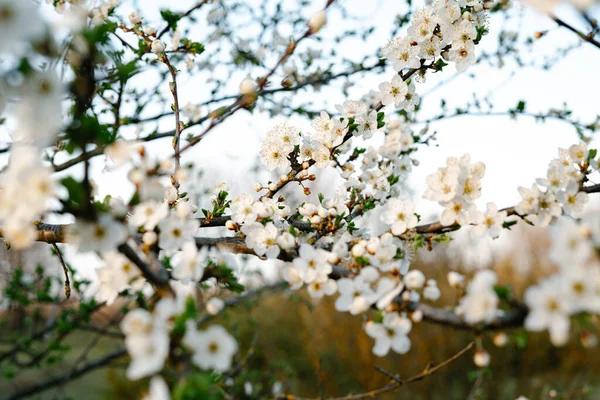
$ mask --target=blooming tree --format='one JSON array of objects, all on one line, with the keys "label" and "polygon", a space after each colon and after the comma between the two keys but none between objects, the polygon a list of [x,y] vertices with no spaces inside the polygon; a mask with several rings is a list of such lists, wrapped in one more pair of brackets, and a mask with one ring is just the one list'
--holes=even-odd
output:
[{"label": "blooming tree", "polygon": [[[5,310],[19,306],[30,312],[55,304],[59,314],[29,335],[17,335],[0,354],[0,367],[8,378],[69,352],[61,344],[70,333],[90,328],[89,319],[102,310],[118,308],[107,328],[99,328],[98,335],[117,335],[123,346],[96,359],[78,358],[70,372],[14,391],[9,399],[40,393],[97,369],[126,360],[128,380],[144,380],[148,399],[233,398],[235,389],[225,383],[244,367],[244,352],[234,334],[212,319],[236,306],[275,292],[305,290],[315,301],[332,296],[337,312],[364,316],[363,333],[372,339],[374,355],[408,354],[412,347],[427,345],[411,334],[412,325],[423,321],[472,332],[475,341],[450,359],[404,381],[392,374],[388,386],[351,398],[371,397],[427,376],[474,348],[474,363],[485,368],[491,361],[480,340],[487,332],[521,328],[531,332],[547,331],[552,345],[563,346],[573,334],[572,320],[600,313],[600,214],[581,215],[590,195],[600,190],[592,181],[600,163],[590,141],[599,119],[584,124],[566,109],[529,113],[524,100],[505,112],[482,106],[482,98],[452,112],[442,103],[439,114],[421,118],[422,84],[432,73],[450,79],[484,61],[499,65],[512,58],[520,65],[549,68],[557,59],[525,60],[535,41],[494,28],[496,18],[514,18],[523,5],[511,1],[447,0],[401,5],[389,39],[355,61],[340,54],[347,40],[368,40],[374,29],[336,23],[348,16],[346,6],[333,0],[303,4],[311,12],[299,18],[282,3],[203,0],[177,10],[117,1],[48,0],[44,6],[28,0],[0,0],[1,66],[0,105],[7,163],[0,177],[0,231],[9,252],[24,252],[41,243],[61,268],[57,276],[42,261],[29,270],[19,264],[2,275],[0,304]],[[580,140],[550,160],[546,176],[517,189],[523,201],[503,210],[493,203],[479,204],[486,172],[486,164],[463,153],[437,162],[439,169],[426,178],[426,191],[410,201],[406,188],[412,169],[419,166],[418,154],[437,139],[428,123],[467,114],[562,120],[575,128]],[[437,281],[411,265],[418,252],[447,244],[458,229],[497,239],[517,224],[550,226],[552,261],[559,267],[554,274],[533,283],[520,298],[514,298],[492,269],[482,270],[468,277],[452,271],[447,280],[457,293],[455,304],[434,304],[442,297]],[[193,195],[195,164],[184,157],[195,149],[202,158],[202,142],[236,113],[262,113],[286,118],[270,124],[257,157],[270,179],[259,178],[253,192],[231,193],[227,183],[216,185],[207,202]],[[355,78],[380,72],[380,83],[369,92],[326,109],[314,109],[315,102],[295,95],[349,78],[343,94]],[[574,0],[569,5],[590,29],[589,34],[553,15],[554,2],[532,2],[565,30],[576,33],[580,42],[559,52],[565,55],[576,46],[599,46],[592,1]],[[242,267],[250,258],[275,267],[279,278],[250,289],[240,282]],[[105,170],[127,173],[127,188],[97,187],[94,166],[98,158],[106,162]],[[199,74],[208,97],[201,104],[181,102],[182,81]],[[439,203],[438,222],[424,223],[419,212],[423,200]],[[327,196],[313,192],[318,182],[334,171],[339,187]],[[82,278],[85,256],[102,260],[93,280]],[[479,45],[494,36],[499,42],[494,52],[480,52]],[[294,114],[311,120],[311,129],[300,129],[294,125]],[[381,229],[369,229],[363,222],[376,215]],[[237,92],[229,95],[234,79]],[[248,180],[242,171],[235,179]]]}]

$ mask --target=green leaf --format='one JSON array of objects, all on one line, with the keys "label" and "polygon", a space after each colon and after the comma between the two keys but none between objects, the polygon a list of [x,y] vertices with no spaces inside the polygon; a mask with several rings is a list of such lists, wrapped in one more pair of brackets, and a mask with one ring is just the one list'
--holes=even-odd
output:
[{"label": "green leaf", "polygon": [[514,332],[513,337],[519,349],[525,349],[528,345],[528,335],[527,331],[523,330],[519,330],[519,331]]},{"label": "green leaf", "polygon": [[447,243],[451,241],[453,239],[445,234],[441,234],[434,237],[434,241],[438,242],[439,243]]},{"label": "green leaf", "polygon": [[588,155],[587,160],[589,161],[595,158],[597,154],[597,150],[595,149],[590,149],[588,153]]},{"label": "green leaf", "polygon": [[449,64],[445,62],[444,62],[442,58],[439,58],[434,64],[435,72],[439,72],[443,71],[443,68]]},{"label": "green leaf", "polygon": [[183,39],[182,42],[187,52],[198,55],[203,53],[205,50],[205,46],[198,42],[194,42],[188,39]]},{"label": "green leaf", "polygon": [[117,77],[120,82],[124,83],[139,72],[137,65],[137,61],[135,60],[125,64],[117,64]]},{"label": "green leaf", "polygon": [[503,228],[505,228],[509,230],[511,230],[511,227],[517,224],[518,221],[505,221],[503,224]]},{"label": "green leaf", "polygon": [[512,298],[512,287],[509,285],[494,285],[494,290],[498,297],[503,300],[508,300]]},{"label": "green leaf", "polygon": [[193,400],[197,399],[212,400],[222,400],[223,396],[222,392],[215,379],[209,373],[193,373],[179,380],[173,390],[172,395],[173,400]]},{"label": "green leaf", "polygon": [[425,241],[423,235],[419,234],[420,235],[416,235],[414,239],[413,246],[414,250],[416,250],[424,246],[425,245]]},{"label": "green leaf", "polygon": [[355,262],[360,265],[363,266],[369,265],[369,260],[367,257],[361,256],[359,257],[355,257]]},{"label": "green leaf", "polygon": [[364,203],[363,204],[363,210],[366,212],[375,208],[375,203],[370,199],[365,199]]},{"label": "green leaf", "polygon": [[70,206],[74,208],[78,208],[85,203],[85,192],[82,183],[76,180],[72,177],[67,177],[60,180],[61,184],[67,189],[68,193],[68,197],[67,202]]},{"label": "green leaf", "polygon": [[176,30],[178,21],[181,19],[181,15],[174,13],[167,9],[165,9],[160,11],[161,17],[168,23],[169,27],[169,29]]}]

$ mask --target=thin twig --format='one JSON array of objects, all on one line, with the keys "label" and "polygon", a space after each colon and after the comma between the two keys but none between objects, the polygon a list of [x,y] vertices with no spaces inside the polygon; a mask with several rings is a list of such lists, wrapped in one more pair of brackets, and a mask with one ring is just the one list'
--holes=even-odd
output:
[{"label": "thin twig", "polygon": [[572,26],[556,16],[552,14],[551,19],[557,23],[558,25],[563,27],[578,35],[581,39],[593,45],[598,48],[600,48],[600,41],[595,40],[593,32],[587,35]]},{"label": "thin twig", "polygon": [[67,299],[69,299],[71,295],[71,289],[69,277],[69,272],[65,262],[59,249],[56,243],[51,243],[56,253],[62,267],[64,274],[65,278],[64,285],[65,295]]}]

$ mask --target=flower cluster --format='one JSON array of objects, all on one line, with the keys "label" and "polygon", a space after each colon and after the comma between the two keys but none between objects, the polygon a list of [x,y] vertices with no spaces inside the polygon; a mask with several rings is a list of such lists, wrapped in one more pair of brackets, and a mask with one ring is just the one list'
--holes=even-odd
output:
[{"label": "flower cluster", "polygon": [[[495,272],[490,270],[482,270],[477,272],[466,288],[466,295],[461,298],[459,304],[455,310],[456,314],[464,318],[465,322],[472,325],[491,322],[498,316],[499,312],[498,308],[499,298],[494,290],[494,286],[497,281],[497,276]],[[453,275],[451,279],[455,280],[457,276]]]},{"label": "flower cluster", "polygon": [[99,287],[95,297],[98,302],[105,302],[109,305],[115,301],[120,293],[128,289],[141,290],[147,281],[142,277],[138,268],[127,258],[121,254],[115,251],[110,251],[102,255],[105,265],[97,269],[96,273],[99,283]]},{"label": "flower cluster", "polygon": [[462,226],[480,222],[481,218],[475,206],[475,200],[481,196],[481,179],[484,175],[485,171],[485,165],[481,162],[471,162],[470,156],[467,154],[458,159],[453,157],[448,158],[446,167],[438,169],[437,173],[429,175],[426,180],[427,188],[423,197],[430,200],[439,202],[444,208],[440,221],[442,225],[449,226],[457,223]]},{"label": "flower cluster", "polygon": [[132,361],[127,370],[127,377],[133,380],[152,375],[161,370],[169,353],[170,333],[172,327],[171,318],[183,312],[183,305],[169,299],[164,299],[157,304],[154,313],[141,308],[134,309],[125,316],[121,323],[121,329],[125,335],[125,344]]},{"label": "flower cluster", "polygon": [[580,185],[583,178],[589,171],[590,166],[597,170],[597,161],[588,159],[589,153],[585,142],[577,145],[573,145],[568,149],[559,149],[559,156],[550,163],[546,178],[540,178],[530,188],[518,187],[522,200],[515,209],[521,215],[536,215],[538,226],[547,226],[554,217],[559,217],[563,211],[566,215],[573,215],[581,212],[588,199],[587,193],[580,191]]},{"label": "flower cluster", "polygon": [[50,200],[54,198],[57,190],[52,175],[52,171],[40,161],[40,150],[34,147],[17,145],[12,149],[10,161],[8,167],[3,173],[0,179],[0,219],[3,223],[3,234],[13,247],[20,249],[30,247],[37,238],[37,229],[34,223],[48,209]]},{"label": "flower cluster", "polygon": [[539,331],[548,330],[553,344],[559,346],[564,344],[569,340],[570,326],[570,317],[582,313],[600,313],[600,260],[597,255],[597,250],[600,246],[600,232],[599,215],[595,213],[581,221],[577,221],[567,216],[559,217],[550,230],[552,242],[550,258],[560,268],[557,273],[528,288],[524,296],[525,303],[529,308],[529,313],[525,322],[525,328],[531,331]]},{"label": "flower cluster", "polygon": [[[186,307],[182,297],[175,299],[162,299],[156,305],[152,313],[144,309],[140,308],[130,311],[121,322],[121,328],[126,337],[125,344],[132,361],[127,370],[127,378],[134,380],[158,373],[163,367],[170,350],[170,334],[174,327],[176,319],[184,313]],[[182,341],[186,348],[192,352],[191,361],[200,368],[206,370],[226,371],[231,365],[231,361],[238,348],[236,340],[221,326],[215,325],[209,327],[203,331],[199,331],[193,320],[187,319],[185,326],[185,334]]]},{"label": "flower cluster", "polygon": [[261,148],[261,157],[269,170],[273,170],[278,167],[289,167],[290,163],[288,156],[294,149],[294,147],[300,145],[302,142],[302,138],[298,129],[284,122],[273,127],[266,135]]},{"label": "flower cluster", "polygon": [[238,349],[238,344],[234,337],[229,334],[226,329],[219,325],[213,325],[202,331],[198,330],[194,321],[188,320],[186,324],[186,331],[183,340],[183,344],[194,352],[191,359],[195,365],[204,370],[213,370],[219,372],[225,372],[231,367],[232,359]]},{"label": "flower cluster", "polygon": [[[433,65],[442,60],[455,62],[457,71],[462,72],[475,63],[475,45],[487,31],[487,14],[484,10],[483,2],[476,0],[437,0],[429,6],[421,9],[415,13],[409,27],[407,36],[395,38],[382,49],[382,55],[394,63],[395,71],[401,71],[405,68],[421,68],[422,60],[429,61]],[[403,96],[410,92],[405,85],[396,85],[393,81],[385,86],[382,91],[395,97],[394,102],[398,108],[405,107]],[[398,88],[392,93],[387,89]]]},{"label": "flower cluster", "polygon": [[380,357],[387,355],[390,349],[399,354],[405,354],[410,350],[411,342],[407,335],[412,330],[412,321],[408,318],[392,311],[391,313],[385,313],[381,322],[368,321],[365,327],[366,333],[376,341],[373,349],[373,353]]},{"label": "flower cluster", "polygon": [[[289,206],[279,203],[272,199],[265,197],[256,201],[249,194],[242,194],[234,199],[231,204],[232,221],[236,224],[241,226],[240,231],[246,236],[245,240],[247,245],[258,255],[270,258],[276,258],[279,254],[281,250],[288,250],[296,246],[296,242],[294,237],[289,231],[289,226],[284,218],[290,216],[290,210]],[[239,228],[234,225],[234,229]]]},{"label": "flower cluster", "polygon": [[413,203],[410,201],[402,201],[393,198],[388,202],[386,211],[381,216],[381,220],[384,224],[391,225],[391,230],[394,235],[398,236],[406,232],[406,230],[414,228],[418,222],[418,218],[414,211]]}]

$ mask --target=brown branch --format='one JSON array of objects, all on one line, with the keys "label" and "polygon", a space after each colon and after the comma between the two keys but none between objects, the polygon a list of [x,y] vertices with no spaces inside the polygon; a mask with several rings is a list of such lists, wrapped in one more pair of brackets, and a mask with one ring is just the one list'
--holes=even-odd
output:
[{"label": "brown branch", "polygon": [[167,294],[174,296],[174,291],[169,283],[170,279],[169,271],[157,260],[153,265],[149,264],[142,260],[136,251],[126,243],[124,243],[118,246],[119,252],[123,254],[139,268],[143,275],[155,288],[160,295]]},{"label": "brown branch", "polygon": [[589,34],[585,34],[559,18],[555,15],[551,15],[550,18],[558,24],[558,25],[567,29],[579,36],[583,40],[589,43],[598,48],[600,48],[600,41],[595,40],[595,36],[593,31]]}]

